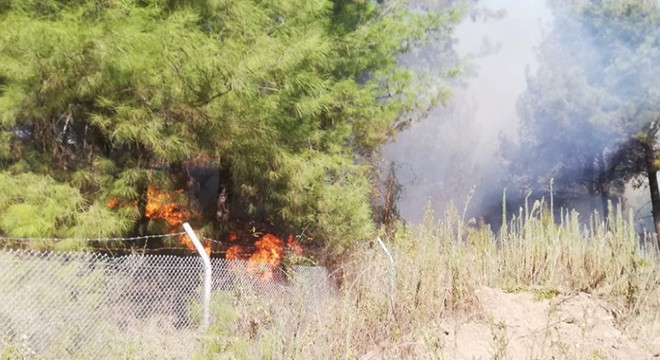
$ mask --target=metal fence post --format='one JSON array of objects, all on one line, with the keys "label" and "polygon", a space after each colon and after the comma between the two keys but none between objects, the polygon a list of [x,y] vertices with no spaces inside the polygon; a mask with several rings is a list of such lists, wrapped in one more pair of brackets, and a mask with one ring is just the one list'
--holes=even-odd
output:
[{"label": "metal fence post", "polygon": [[376,239],[376,241],[380,246],[389,259],[391,267],[391,274],[390,285],[391,289],[390,294],[390,310],[393,316],[396,316],[395,308],[396,286],[396,270],[397,272],[395,261],[391,253],[382,240],[379,235]]},{"label": "metal fence post", "polygon": [[203,308],[203,314],[201,327],[204,330],[208,328],[210,316],[210,305],[211,289],[212,269],[210,259],[199,239],[191,227],[188,223],[184,223],[183,226],[186,232],[192,241],[204,264],[204,285]]}]

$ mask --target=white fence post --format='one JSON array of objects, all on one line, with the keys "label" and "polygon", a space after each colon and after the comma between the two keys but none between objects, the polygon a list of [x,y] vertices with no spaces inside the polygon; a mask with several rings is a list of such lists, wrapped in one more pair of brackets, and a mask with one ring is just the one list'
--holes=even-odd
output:
[{"label": "white fence post", "polygon": [[376,241],[380,246],[389,259],[391,267],[391,274],[390,285],[391,289],[390,294],[390,310],[393,316],[397,316],[395,314],[396,280],[396,270],[397,272],[395,261],[391,253],[382,240],[379,235],[376,239]]},{"label": "white fence post", "polygon": [[210,259],[199,239],[189,224],[186,221],[183,225],[185,231],[192,241],[204,264],[204,278],[203,315],[201,327],[204,330],[208,328],[210,316],[210,305],[211,289],[212,269]]},{"label": "white fence post", "polygon": [[376,241],[381,247],[385,253],[389,258],[390,262],[393,267],[395,266],[395,262],[393,257],[388,249],[385,245],[380,237],[377,237]]}]

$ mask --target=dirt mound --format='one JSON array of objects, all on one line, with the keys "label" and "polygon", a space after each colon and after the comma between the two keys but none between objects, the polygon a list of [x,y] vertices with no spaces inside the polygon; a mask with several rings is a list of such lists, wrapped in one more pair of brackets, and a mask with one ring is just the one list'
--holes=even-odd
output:
[{"label": "dirt mound", "polygon": [[478,295],[488,319],[486,324],[476,324],[487,337],[490,347],[471,346],[480,340],[474,339],[474,334],[459,327],[456,335],[459,339],[456,353],[458,358],[489,358],[494,357],[516,359],[548,359],[552,358],[585,359],[647,359],[654,355],[626,337],[615,326],[613,314],[605,303],[587,294],[569,295],[560,295],[551,299],[540,299],[540,294],[520,293],[506,293],[500,290],[488,288],[481,288]]},{"label": "dirt mound", "polygon": [[536,293],[523,292],[517,293],[508,293],[498,289],[483,287],[476,291],[482,307],[481,316],[477,319],[459,320],[455,318],[444,318],[426,334],[404,337],[404,345],[384,346],[365,355],[362,359],[405,358],[494,359],[660,359],[660,327],[656,326],[656,341],[644,344],[632,340],[615,326],[615,314],[606,303],[589,294],[567,295],[554,295],[540,291]]}]

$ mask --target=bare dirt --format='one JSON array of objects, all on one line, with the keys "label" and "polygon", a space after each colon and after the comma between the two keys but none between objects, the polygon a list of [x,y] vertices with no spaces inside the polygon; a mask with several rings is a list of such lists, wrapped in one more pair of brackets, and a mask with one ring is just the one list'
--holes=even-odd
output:
[{"label": "bare dirt", "polygon": [[443,318],[425,334],[407,335],[402,343],[386,345],[365,355],[361,360],[395,358],[439,359],[660,359],[660,320],[653,319],[652,334],[647,334],[645,341],[635,341],[623,331],[617,321],[618,315],[613,307],[592,295],[582,293],[573,295],[558,295],[524,292],[510,293],[497,289],[482,287],[476,291],[481,304],[480,315],[470,319],[459,320],[453,317]]}]

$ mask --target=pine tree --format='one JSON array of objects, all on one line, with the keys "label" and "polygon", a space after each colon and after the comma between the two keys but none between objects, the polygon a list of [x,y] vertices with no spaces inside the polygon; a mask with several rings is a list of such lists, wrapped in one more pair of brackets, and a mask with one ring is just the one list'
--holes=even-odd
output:
[{"label": "pine tree", "polygon": [[[372,229],[368,198],[371,186],[365,161],[389,138],[404,114],[414,113],[422,101],[434,100],[415,79],[414,73],[398,65],[396,57],[433,36],[447,36],[460,18],[462,6],[447,6],[438,12],[411,12],[405,4],[364,1],[228,1],[132,1],[114,2],[49,0],[28,2],[0,1],[0,105],[2,189],[23,178],[71,191],[72,200],[58,204],[77,220],[56,230],[47,227],[21,231],[25,219],[10,207],[37,200],[9,196],[0,207],[0,219],[0,232],[17,236],[28,234],[47,236],[62,233],[90,236],[102,234],[122,235],[145,232],[145,201],[149,185],[172,190],[190,181],[190,164],[202,163],[207,167],[215,167],[222,177],[217,196],[227,196],[250,216],[259,216],[286,229],[306,228],[329,249],[342,249],[348,242],[368,236]],[[214,216],[199,216],[195,221],[203,227],[218,221]],[[120,205],[103,208],[109,202]]]}]

